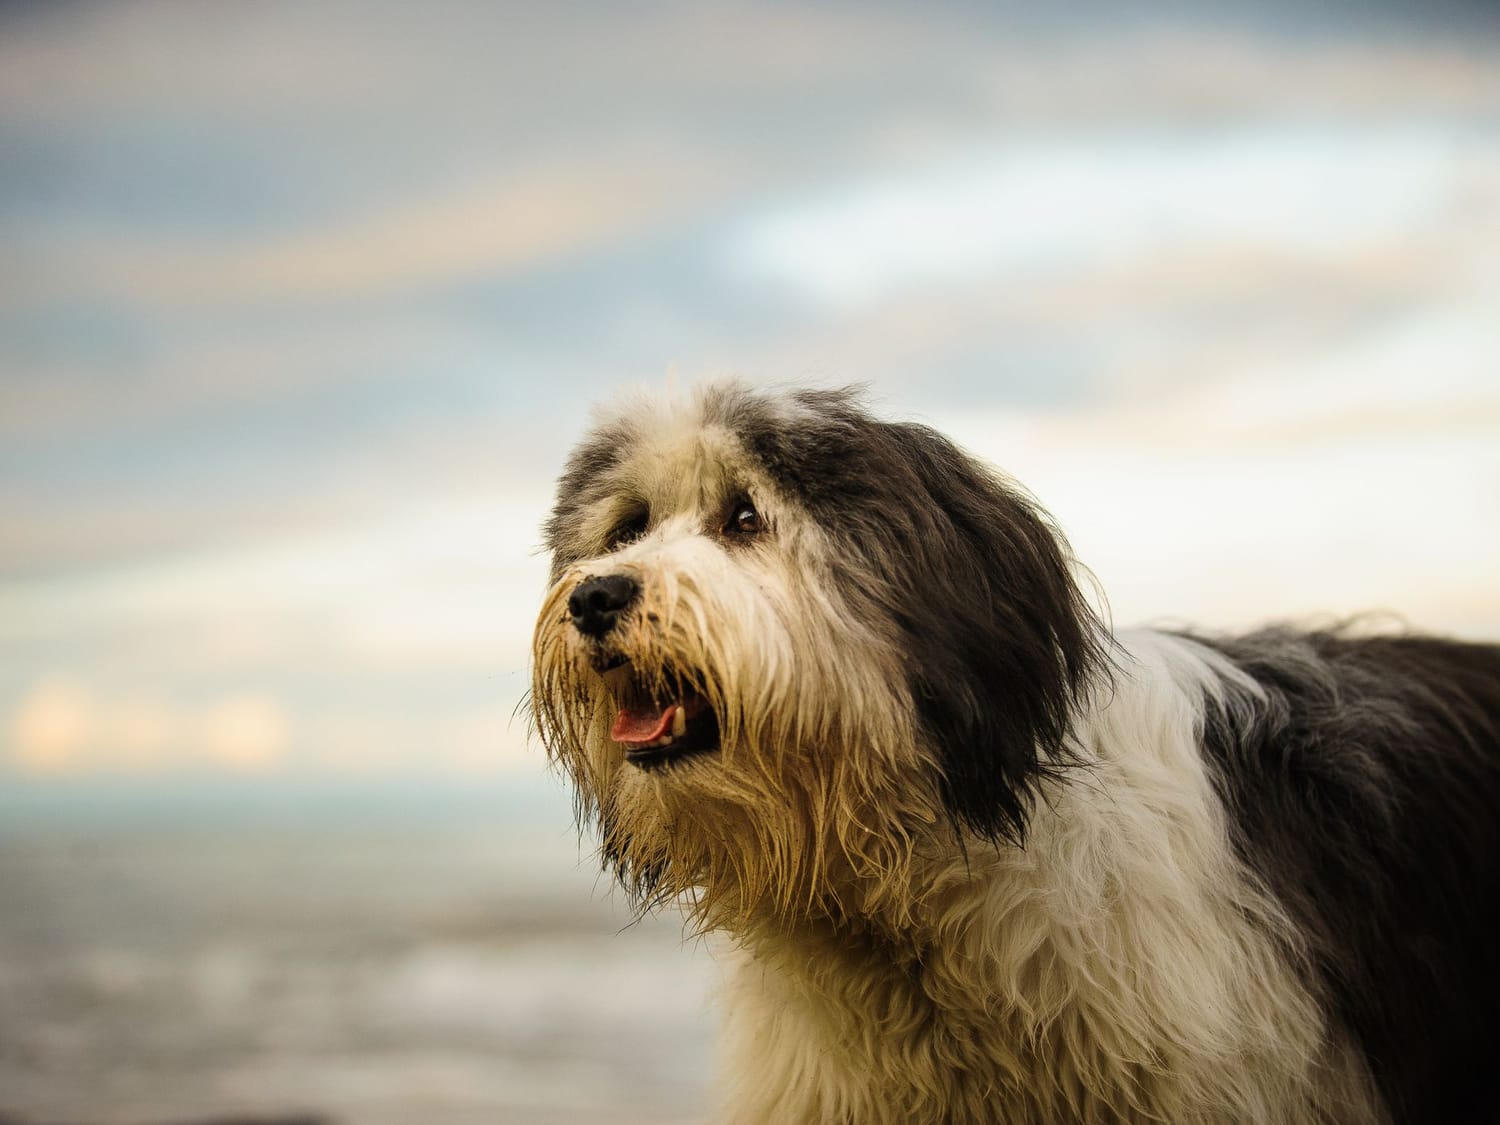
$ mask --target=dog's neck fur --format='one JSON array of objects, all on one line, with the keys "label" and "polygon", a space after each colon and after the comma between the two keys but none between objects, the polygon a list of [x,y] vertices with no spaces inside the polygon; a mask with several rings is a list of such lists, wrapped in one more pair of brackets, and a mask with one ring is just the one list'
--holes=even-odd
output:
[{"label": "dog's neck fur", "polygon": [[[1025,848],[970,840],[965,850],[914,845],[904,901],[882,886],[883,907],[862,916],[748,920],[735,932],[737,965],[727,995],[729,1072],[755,1076],[755,1089],[731,1088],[726,1117],[734,1121],[1221,1121],[1252,1122],[1373,1120],[1365,1078],[1334,1029],[1326,1028],[1298,973],[1291,928],[1234,858],[1195,743],[1201,697],[1181,685],[1213,680],[1205,658],[1187,643],[1148,634],[1133,638],[1114,692],[1074,725],[1085,764],[1040,794]],[[1316,1070],[1330,1068],[1348,1076],[1337,1094]]]}]

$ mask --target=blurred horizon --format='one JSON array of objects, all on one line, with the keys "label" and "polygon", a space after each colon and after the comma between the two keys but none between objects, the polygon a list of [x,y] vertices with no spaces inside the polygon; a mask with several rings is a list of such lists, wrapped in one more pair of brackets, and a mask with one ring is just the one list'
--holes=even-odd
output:
[{"label": "blurred horizon", "polygon": [[881,414],[927,420],[1018,478],[1056,515],[1120,624],[1166,619],[1234,629],[1268,619],[1394,610],[1419,627],[1471,636],[1500,636],[1500,108],[1500,20],[1489,4],[1091,4],[1061,12],[1020,5],[825,3],[636,6],[170,4],[6,6],[0,23],[0,522],[0,774],[39,782],[121,777],[536,779],[544,769],[519,717],[531,620],[545,578],[538,533],[557,468],[597,402],[626,386],[736,374],[754,384],[864,383]]}]

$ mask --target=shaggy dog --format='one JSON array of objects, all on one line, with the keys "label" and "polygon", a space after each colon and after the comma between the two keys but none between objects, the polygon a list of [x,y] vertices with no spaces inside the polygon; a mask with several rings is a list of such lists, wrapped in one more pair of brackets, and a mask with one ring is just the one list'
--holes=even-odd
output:
[{"label": "shaggy dog", "polygon": [[680,901],[696,928],[729,937],[723,1119],[745,1123],[1114,1122],[1450,1122],[1492,1119],[1499,940],[1492,926],[1500,885],[1500,648],[1422,637],[1275,630],[1229,639],[1156,632],[1112,634],[1081,596],[1064,540],[1025,493],[928,428],[873,419],[850,392],[761,393],[721,383],[681,402],[640,401],[601,422],[569,460],[546,532],[553,580],[535,634],[531,705],[539,737],[574,784],[581,818],[599,831],[603,859],[642,908]]}]

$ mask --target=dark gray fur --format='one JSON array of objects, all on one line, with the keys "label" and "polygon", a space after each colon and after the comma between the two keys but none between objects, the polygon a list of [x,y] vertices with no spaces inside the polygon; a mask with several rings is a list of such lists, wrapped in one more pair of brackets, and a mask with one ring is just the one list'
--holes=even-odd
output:
[{"label": "dark gray fur", "polygon": [[1240,638],[1204,640],[1251,676],[1265,692],[1260,698],[1230,683],[1224,705],[1209,703],[1202,743],[1231,817],[1236,847],[1303,930],[1311,955],[1305,970],[1336,1017],[1354,1036],[1398,1122],[1500,1121],[1493,1071],[1500,992],[1500,943],[1495,929],[1500,903],[1500,647],[1414,636],[1356,638],[1339,633],[1271,630]]},{"label": "dark gray fur", "polygon": [[800,392],[791,399],[800,409],[790,422],[781,403],[747,392],[727,392],[715,401],[715,419],[733,430],[766,471],[836,544],[833,578],[851,611],[867,621],[890,623],[907,661],[907,676],[922,731],[938,756],[944,800],[956,823],[988,839],[1022,840],[1037,780],[1071,761],[1065,739],[1075,705],[1103,677],[1103,632],[1075,582],[1061,536],[1031,500],[928,426],[878,421],[862,409],[853,390]]}]

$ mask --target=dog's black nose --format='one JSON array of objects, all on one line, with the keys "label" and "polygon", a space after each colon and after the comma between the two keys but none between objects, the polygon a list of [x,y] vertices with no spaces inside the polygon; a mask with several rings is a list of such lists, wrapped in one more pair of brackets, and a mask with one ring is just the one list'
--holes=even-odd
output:
[{"label": "dog's black nose", "polygon": [[597,638],[602,637],[614,628],[622,612],[635,601],[639,593],[639,586],[635,580],[625,575],[617,574],[601,577],[591,577],[580,583],[568,597],[568,610],[574,625],[582,634]]}]

